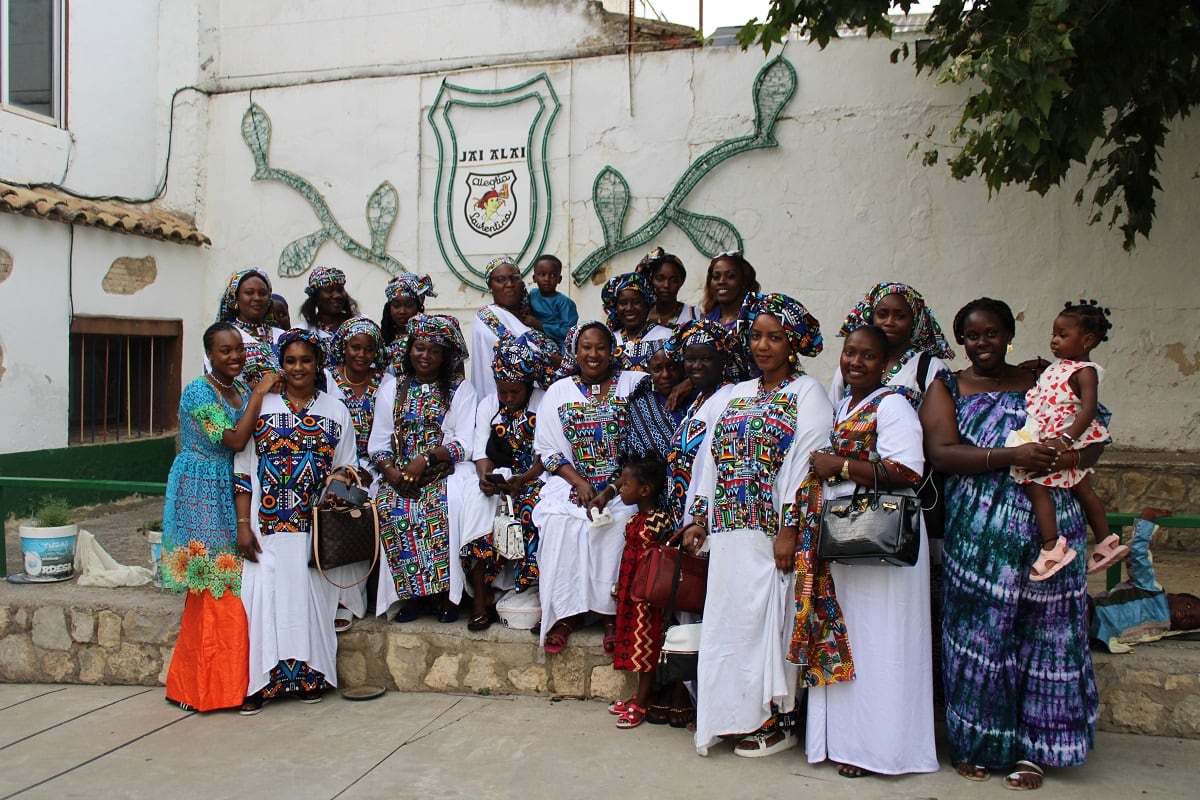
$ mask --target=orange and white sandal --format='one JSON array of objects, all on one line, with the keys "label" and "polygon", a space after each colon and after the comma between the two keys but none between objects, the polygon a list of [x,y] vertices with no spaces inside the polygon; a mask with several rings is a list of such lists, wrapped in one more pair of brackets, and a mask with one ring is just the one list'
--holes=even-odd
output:
[{"label": "orange and white sandal", "polygon": [[1053,548],[1040,550],[1039,555],[1031,570],[1030,579],[1035,582],[1045,581],[1060,571],[1074,560],[1077,552],[1068,546],[1064,536],[1059,536]]}]

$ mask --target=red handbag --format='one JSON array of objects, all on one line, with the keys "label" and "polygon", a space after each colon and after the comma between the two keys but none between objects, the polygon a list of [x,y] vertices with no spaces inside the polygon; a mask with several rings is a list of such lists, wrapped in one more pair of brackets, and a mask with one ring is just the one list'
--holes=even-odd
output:
[{"label": "red handbag", "polygon": [[702,614],[706,596],[708,565],[708,559],[685,552],[673,544],[679,538],[677,533],[670,541],[649,546],[639,556],[634,568],[630,591],[632,600],[665,609],[672,606],[674,610]]}]

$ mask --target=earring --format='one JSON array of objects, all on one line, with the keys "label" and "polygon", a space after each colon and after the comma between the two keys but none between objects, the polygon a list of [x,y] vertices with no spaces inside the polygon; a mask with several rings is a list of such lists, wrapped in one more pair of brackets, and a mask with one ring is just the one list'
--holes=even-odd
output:
[{"label": "earring", "polygon": [[796,366],[798,362],[798,358],[795,352],[791,352],[788,357],[788,361],[791,366]]}]

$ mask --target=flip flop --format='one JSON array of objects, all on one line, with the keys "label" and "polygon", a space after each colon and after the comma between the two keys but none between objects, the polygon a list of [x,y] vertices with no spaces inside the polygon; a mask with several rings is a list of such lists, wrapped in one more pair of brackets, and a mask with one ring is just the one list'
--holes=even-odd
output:
[{"label": "flip flop", "polygon": [[473,616],[468,622],[467,627],[468,631],[477,632],[485,630],[500,619],[499,615],[494,606],[488,608],[484,614]]},{"label": "flip flop", "polygon": [[855,779],[869,776],[875,774],[870,771],[855,765],[847,764],[837,764],[837,774],[842,777],[851,779]]},{"label": "flip flop", "polygon": [[1020,785],[1018,782],[1022,776],[1033,775],[1044,777],[1044,773],[1043,769],[1033,762],[1026,760],[1018,760],[1014,766],[1014,770],[1007,775],[1004,780],[1004,788],[1009,790],[1018,791],[1029,791],[1041,788],[1041,785],[1035,787]]}]

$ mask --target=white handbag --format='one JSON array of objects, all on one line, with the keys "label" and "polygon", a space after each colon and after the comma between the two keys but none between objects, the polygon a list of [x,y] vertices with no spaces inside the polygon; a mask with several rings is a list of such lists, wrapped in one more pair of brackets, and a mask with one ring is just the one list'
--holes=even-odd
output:
[{"label": "white handbag", "polygon": [[507,560],[521,560],[525,558],[524,530],[519,520],[515,517],[511,495],[505,494],[503,503],[499,505],[493,523],[493,546],[500,557]]}]

